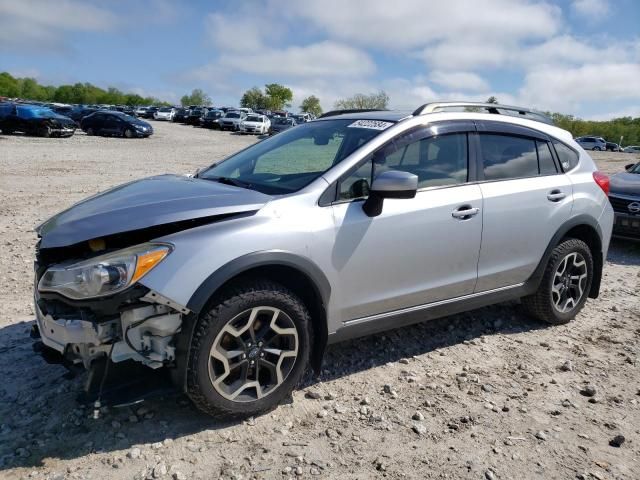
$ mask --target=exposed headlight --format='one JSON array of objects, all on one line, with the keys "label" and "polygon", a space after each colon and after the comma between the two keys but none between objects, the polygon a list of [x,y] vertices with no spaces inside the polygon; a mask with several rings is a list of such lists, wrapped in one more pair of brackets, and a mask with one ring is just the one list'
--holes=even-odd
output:
[{"label": "exposed headlight", "polygon": [[165,258],[172,250],[171,246],[164,244],[154,244],[148,243],[110,253],[71,265],[65,266],[55,266],[48,269],[42,277],[38,286],[40,292],[56,292],[72,299],[82,299],[109,295],[122,291],[139,280]]},{"label": "exposed headlight", "polygon": [[143,130],[143,131],[147,129],[147,127],[143,125],[137,125],[136,123],[135,128],[138,129]]}]

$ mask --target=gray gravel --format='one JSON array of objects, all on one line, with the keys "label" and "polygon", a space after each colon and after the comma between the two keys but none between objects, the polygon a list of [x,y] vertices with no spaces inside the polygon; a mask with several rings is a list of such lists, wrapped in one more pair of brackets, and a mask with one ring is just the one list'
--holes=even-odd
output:
[{"label": "gray gravel", "polygon": [[[330,347],[320,379],[308,379],[293,395],[292,401],[261,417],[237,423],[212,420],[196,411],[183,396],[152,400],[143,405],[115,410],[104,409],[95,421],[91,410],[74,403],[83,379],[65,380],[63,367],[46,364],[32,352],[27,333],[34,319],[31,301],[34,226],[56,212],[89,195],[122,182],[152,174],[191,172],[249,144],[256,139],[179,125],[154,122],[157,134],[146,140],[104,139],[79,134],[70,139],[43,139],[0,135],[0,290],[3,302],[0,324],[0,479],[139,479],[362,478],[426,478],[479,479],[537,478],[638,479],[640,451],[640,346],[640,245],[616,241],[612,245],[599,300],[590,300],[580,317],[568,326],[548,327],[525,318],[515,303],[495,306]],[[630,155],[600,153],[596,156],[601,169],[611,173],[632,160]]]}]

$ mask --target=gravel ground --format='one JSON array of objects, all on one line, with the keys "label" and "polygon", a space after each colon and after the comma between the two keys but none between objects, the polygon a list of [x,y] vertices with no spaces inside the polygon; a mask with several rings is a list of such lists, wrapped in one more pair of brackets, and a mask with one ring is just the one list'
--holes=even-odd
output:
[{"label": "gravel ground", "polygon": [[[130,179],[163,172],[191,172],[253,142],[253,138],[155,122],[156,135],[146,140],[104,139],[77,134],[69,140],[0,136],[0,246],[0,289],[3,301],[0,324],[0,478],[64,479],[155,478],[193,479],[232,478],[399,478],[502,479],[525,478],[640,479],[640,344],[640,244],[613,241],[606,266],[600,299],[589,301],[577,320],[566,326],[549,327],[524,317],[516,303],[495,306],[330,347],[320,379],[308,379],[287,404],[262,417],[239,423],[220,423],[197,412],[183,396],[155,399],[135,407],[107,410],[96,420],[74,401],[83,379],[65,380],[63,367],[47,364],[32,352],[28,331],[34,320],[31,302],[34,226],[58,211],[91,194]],[[634,159],[629,154],[594,154],[601,169],[612,174]]]}]

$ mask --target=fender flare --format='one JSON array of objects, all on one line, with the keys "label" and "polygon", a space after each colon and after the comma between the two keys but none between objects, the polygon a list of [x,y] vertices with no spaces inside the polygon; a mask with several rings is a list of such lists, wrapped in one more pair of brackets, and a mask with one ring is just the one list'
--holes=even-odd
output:
[{"label": "fender flare", "polygon": [[599,291],[601,280],[603,264],[602,245],[602,231],[595,218],[585,214],[581,214],[570,219],[559,228],[554,235],[548,245],[537,267],[527,281],[525,287],[527,294],[532,294],[538,289],[548,262],[553,250],[567,234],[571,230],[576,227],[585,225],[592,228],[597,234],[600,245],[600,251],[592,252],[594,263],[594,274],[591,287],[589,294],[589,298],[597,298]]}]

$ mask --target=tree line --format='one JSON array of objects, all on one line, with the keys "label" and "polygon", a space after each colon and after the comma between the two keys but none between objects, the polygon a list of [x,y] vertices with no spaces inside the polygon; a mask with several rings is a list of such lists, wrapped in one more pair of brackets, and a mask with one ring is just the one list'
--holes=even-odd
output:
[{"label": "tree line", "polygon": [[[143,97],[137,94],[124,92],[114,87],[103,89],[87,82],[56,86],[42,85],[32,78],[17,78],[3,71],[0,75],[0,96],[50,102],[73,104],[144,105],[171,105],[169,103],[153,97]],[[547,112],[557,126],[569,131],[576,137],[586,135],[600,136],[609,141],[619,143],[622,136],[622,145],[640,145],[640,117],[623,117],[605,121],[584,120],[573,116],[559,113]],[[292,90],[284,85],[271,83],[262,88],[254,87],[246,91],[241,97],[240,105],[254,109],[280,110],[290,107],[293,96]],[[370,94],[358,93],[350,97],[337,100],[334,104],[334,109],[387,109],[390,101],[386,92],[380,91]],[[181,98],[182,105],[201,105],[208,106],[213,103],[210,96],[201,89],[195,89]],[[318,116],[322,114],[320,99],[313,94],[302,100],[300,107],[302,111]],[[490,97],[486,102],[499,103],[495,97]]]},{"label": "tree line", "polygon": [[96,104],[119,105],[170,105],[154,97],[143,97],[137,94],[124,92],[114,87],[108,87],[106,90],[87,82],[83,83],[78,82],[72,85],[62,85],[58,86],[42,85],[32,78],[15,78],[7,72],[1,72],[0,77],[0,96],[12,98],[20,98],[37,101],[73,104]]}]

